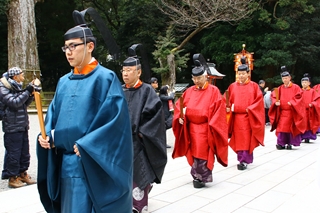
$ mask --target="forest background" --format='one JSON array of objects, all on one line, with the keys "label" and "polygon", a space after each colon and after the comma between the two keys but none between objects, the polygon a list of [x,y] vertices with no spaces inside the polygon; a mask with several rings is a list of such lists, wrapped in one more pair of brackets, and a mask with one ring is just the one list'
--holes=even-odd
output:
[{"label": "forest background", "polygon": [[[300,81],[304,73],[309,73],[313,84],[320,84],[320,0],[234,0],[247,4],[224,9],[224,0],[196,0],[192,1],[182,0],[138,0],[134,1],[124,0],[0,0],[0,31],[1,37],[0,46],[3,51],[0,54],[0,73],[4,73],[10,66],[19,66],[26,70],[30,69],[18,62],[23,56],[17,56],[17,52],[22,52],[17,44],[12,46],[9,41],[14,40],[10,35],[10,24],[28,9],[30,14],[30,8],[24,5],[18,15],[12,14],[12,8],[24,1],[28,2],[32,1],[31,8],[34,12],[34,24],[30,20],[29,25],[35,24],[36,34],[36,42],[35,47],[38,53],[37,61],[31,63],[38,64],[35,69],[41,72],[42,85],[43,91],[54,91],[59,78],[70,71],[70,67],[60,47],[64,45],[63,34],[74,25],[72,14],[73,9],[81,11],[89,7],[95,8],[105,22],[121,50],[120,60],[111,60],[109,52],[94,24],[90,25],[98,39],[98,45],[94,55],[102,65],[116,72],[121,82],[121,63],[127,56],[128,47],[139,42],[147,52],[147,58],[142,58],[142,62],[149,65],[150,71],[144,70],[146,82],[151,75],[157,77],[162,84],[173,83],[191,83],[191,70],[193,66],[192,56],[196,53],[201,53],[207,61],[216,64],[216,69],[226,76],[222,79],[215,82],[222,93],[235,80],[234,61],[234,54],[242,51],[242,44],[246,44],[246,50],[254,53],[254,68],[251,79],[256,82],[262,79],[266,80],[266,86],[272,88],[281,84],[280,73],[280,67],[284,65],[290,70],[294,82],[300,85]],[[174,68],[170,67],[169,54],[174,56]],[[239,13],[243,13],[235,18],[230,16]],[[174,78],[168,69],[174,70]],[[179,18],[179,12],[186,12],[186,17],[181,13]],[[214,14],[218,10],[220,14]]]}]

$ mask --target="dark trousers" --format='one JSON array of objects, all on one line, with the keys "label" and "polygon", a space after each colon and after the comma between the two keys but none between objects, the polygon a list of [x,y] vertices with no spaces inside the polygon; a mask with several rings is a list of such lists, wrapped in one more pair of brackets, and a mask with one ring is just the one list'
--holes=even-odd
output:
[{"label": "dark trousers", "polygon": [[266,123],[270,122],[268,114],[269,110],[269,108],[265,108],[265,123]]},{"label": "dark trousers", "polygon": [[4,136],[4,144],[6,151],[5,153],[3,169],[2,174],[2,179],[7,179],[10,177],[17,176],[28,169],[30,164],[29,142],[28,135],[28,131],[23,131],[25,132],[5,133]]}]

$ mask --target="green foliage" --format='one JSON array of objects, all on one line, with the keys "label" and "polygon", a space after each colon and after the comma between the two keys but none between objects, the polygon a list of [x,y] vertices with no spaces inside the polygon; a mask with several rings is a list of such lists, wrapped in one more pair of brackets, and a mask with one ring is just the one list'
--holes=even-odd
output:
[{"label": "green foliage", "polygon": [[[154,67],[152,70],[156,73],[162,74],[163,73],[168,73],[169,69],[167,61],[167,57],[170,53],[171,55],[171,50],[177,46],[176,40],[172,33],[173,28],[171,27],[170,26],[166,33],[165,37],[160,35],[155,45],[157,49],[153,52],[154,59],[156,60],[157,64],[161,65],[159,66],[161,67]],[[180,70],[182,69],[177,69],[178,67],[182,68],[186,68],[186,63],[188,59],[189,55],[188,53],[183,55],[181,55],[183,51],[184,50],[180,50],[173,52],[175,59],[176,70]]]},{"label": "green foliage", "polygon": [[246,20],[241,21],[234,26],[224,23],[218,23],[214,28],[206,30],[201,36],[199,48],[204,55],[210,56],[212,61],[217,64],[217,69],[221,72],[227,75],[224,80],[230,81],[234,78],[233,63],[233,53],[240,52],[242,43],[246,43],[246,49],[250,52],[254,52],[254,69],[252,75],[252,80],[266,79],[270,87],[281,84],[280,71],[280,66],[285,65],[290,68],[293,77],[298,82],[303,74],[308,71],[313,76],[317,76],[320,65],[318,61],[320,54],[320,17],[320,2],[315,0],[293,0],[272,2],[265,0],[261,2],[261,8],[255,12],[251,18]]},{"label": "green foliage", "polygon": [[289,28],[290,26],[290,24],[285,20],[281,18],[280,18],[276,21],[276,25],[278,29],[285,30]]},{"label": "green foliage", "polygon": [[260,21],[265,22],[269,24],[271,22],[272,18],[271,19],[272,14],[270,14],[267,10],[262,8],[260,11],[259,17],[260,16],[258,19]]},{"label": "green foliage", "polygon": [[0,0],[0,15],[2,15],[6,14],[8,7],[8,3],[9,5],[10,0]]},{"label": "green foliage", "polygon": [[[186,82],[190,76],[190,71],[193,65],[190,55],[200,53],[217,65],[217,71],[227,75],[223,80],[216,81],[225,85],[219,85],[225,89],[234,79],[234,53],[241,52],[242,44],[246,44],[246,50],[254,53],[254,69],[252,75],[253,80],[265,79],[269,87],[281,84],[280,73],[280,66],[285,65],[289,67],[296,81],[300,81],[302,74],[309,71],[316,84],[320,82],[319,74],[320,66],[319,60],[320,54],[320,0],[256,0],[256,3],[260,3],[260,8],[249,18],[233,24],[220,22],[196,35],[185,47],[184,51],[175,53],[177,68],[177,82]],[[156,77],[168,71],[166,57],[170,52],[184,38],[175,36],[176,33],[174,27],[169,35],[164,29],[168,29],[169,19],[155,7],[153,1],[143,0],[138,1],[118,0],[47,0],[37,3],[35,8],[40,65],[43,77],[43,87],[47,91],[53,91],[58,80],[61,76],[70,71],[70,67],[63,53],[60,48],[63,44],[63,34],[74,25],[72,18],[72,12],[75,8],[80,11],[89,7],[95,8],[102,17],[120,47],[122,52],[120,61],[107,61],[108,50],[93,23],[90,25],[98,39],[98,44],[94,54],[101,64],[115,71],[121,79],[120,72],[121,62],[126,56],[128,47],[136,43],[142,43],[148,54],[148,60]],[[2,38],[7,38],[7,19],[5,15],[8,0],[0,0],[0,21]],[[5,71],[7,67],[7,40],[3,39],[0,44],[3,50],[0,59],[1,71]]]},{"label": "green foliage", "polygon": [[39,55],[40,61],[40,65],[42,76],[42,84],[45,91],[54,91],[59,78],[70,71],[70,67],[66,59],[65,55],[66,54],[62,52],[61,48],[64,44],[63,34],[69,29],[74,26],[72,15],[74,8],[74,0],[46,0],[46,1],[37,3],[35,7],[36,21],[37,32],[38,48]]},{"label": "green foliage", "polygon": [[[155,48],[155,41],[160,34],[166,29],[166,25],[168,21],[167,17],[162,14],[157,8],[152,1],[144,0],[137,1],[119,0],[112,0],[108,1],[102,0],[88,0],[84,1],[78,0],[74,0],[84,8],[92,7],[96,9],[105,21],[106,25],[112,32],[112,34],[121,50],[121,58],[116,64],[114,61],[106,62],[105,58],[108,53],[107,48],[99,48],[96,52],[96,58],[105,66],[114,68],[114,69],[120,77],[121,62],[127,57],[127,51],[130,46],[138,43],[142,44],[147,53],[147,58],[141,63],[148,63],[150,67],[156,67],[152,54]],[[99,45],[103,45],[103,40],[99,38],[99,33],[96,33],[99,40]],[[144,70],[143,73],[144,74],[149,70]],[[138,56],[141,56],[139,50],[138,51]]]}]

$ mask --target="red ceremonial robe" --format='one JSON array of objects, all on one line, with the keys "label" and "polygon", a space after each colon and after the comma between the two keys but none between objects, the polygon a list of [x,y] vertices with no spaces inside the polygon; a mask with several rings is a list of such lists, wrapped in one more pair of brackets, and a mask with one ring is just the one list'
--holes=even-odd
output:
[{"label": "red ceremonial robe", "polygon": [[190,166],[192,166],[194,161],[193,157],[207,161],[207,166],[211,171],[214,166],[215,155],[220,164],[226,167],[228,163],[228,153],[227,130],[225,103],[219,90],[216,86],[208,85],[208,87],[204,89],[197,89],[196,86],[192,86],[185,91],[182,96],[183,100],[183,107],[185,107],[185,116],[183,125],[179,124],[180,110],[180,99],[176,101],[172,126],[175,137],[175,144],[172,156],[174,158],[186,156]]},{"label": "red ceremonial robe", "polygon": [[265,121],[265,117],[264,100],[261,91],[256,83],[249,80],[246,83],[242,84],[235,82],[230,85],[228,89],[230,98],[230,106],[234,105],[234,109],[231,115],[229,126],[229,136],[230,138],[229,145],[235,152],[240,151],[249,151],[250,155],[256,147],[260,145],[264,146]]},{"label": "red ceremonial robe", "polygon": [[[319,127],[320,111],[320,95],[313,89],[307,88],[309,89],[303,90],[302,97],[305,104],[305,109],[306,109],[305,113],[305,117],[308,119],[305,119],[306,124],[306,129],[305,131],[311,130],[313,134],[317,134],[316,133]],[[309,104],[313,105],[310,108]]]},{"label": "red ceremonial robe", "polygon": [[[272,96],[272,102],[271,106],[269,110],[269,118],[271,123],[276,123],[276,134],[280,132],[290,133],[294,136],[305,132],[306,128],[306,124],[304,119],[305,115],[305,106],[303,102],[302,95],[302,89],[296,84],[290,83],[288,87],[282,85],[278,88],[279,94],[280,106],[275,106],[276,97],[273,91]],[[287,103],[290,102],[291,106]],[[277,112],[279,114],[277,117]],[[278,109],[276,108],[281,107]]]},{"label": "red ceremonial robe", "polygon": [[318,93],[320,93],[320,84],[318,84],[314,86],[313,85],[313,89]]}]

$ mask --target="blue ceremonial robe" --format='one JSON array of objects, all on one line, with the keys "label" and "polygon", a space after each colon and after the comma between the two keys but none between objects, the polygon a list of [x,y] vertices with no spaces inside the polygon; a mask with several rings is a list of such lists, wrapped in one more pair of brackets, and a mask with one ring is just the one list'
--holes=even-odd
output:
[{"label": "blue ceremonial robe", "polygon": [[[119,81],[115,73],[97,64],[97,66],[93,71],[86,75],[75,75],[71,72],[60,79],[53,99],[48,109],[45,121],[46,132],[52,144],[52,135],[55,148],[48,150],[42,148],[37,142],[38,170],[38,189],[41,201],[47,212],[108,212],[127,213],[132,211],[132,183],[133,155],[131,127],[127,104]],[[76,156],[73,147],[74,143],[78,147],[81,157]],[[50,133],[54,129],[54,136]]]}]

